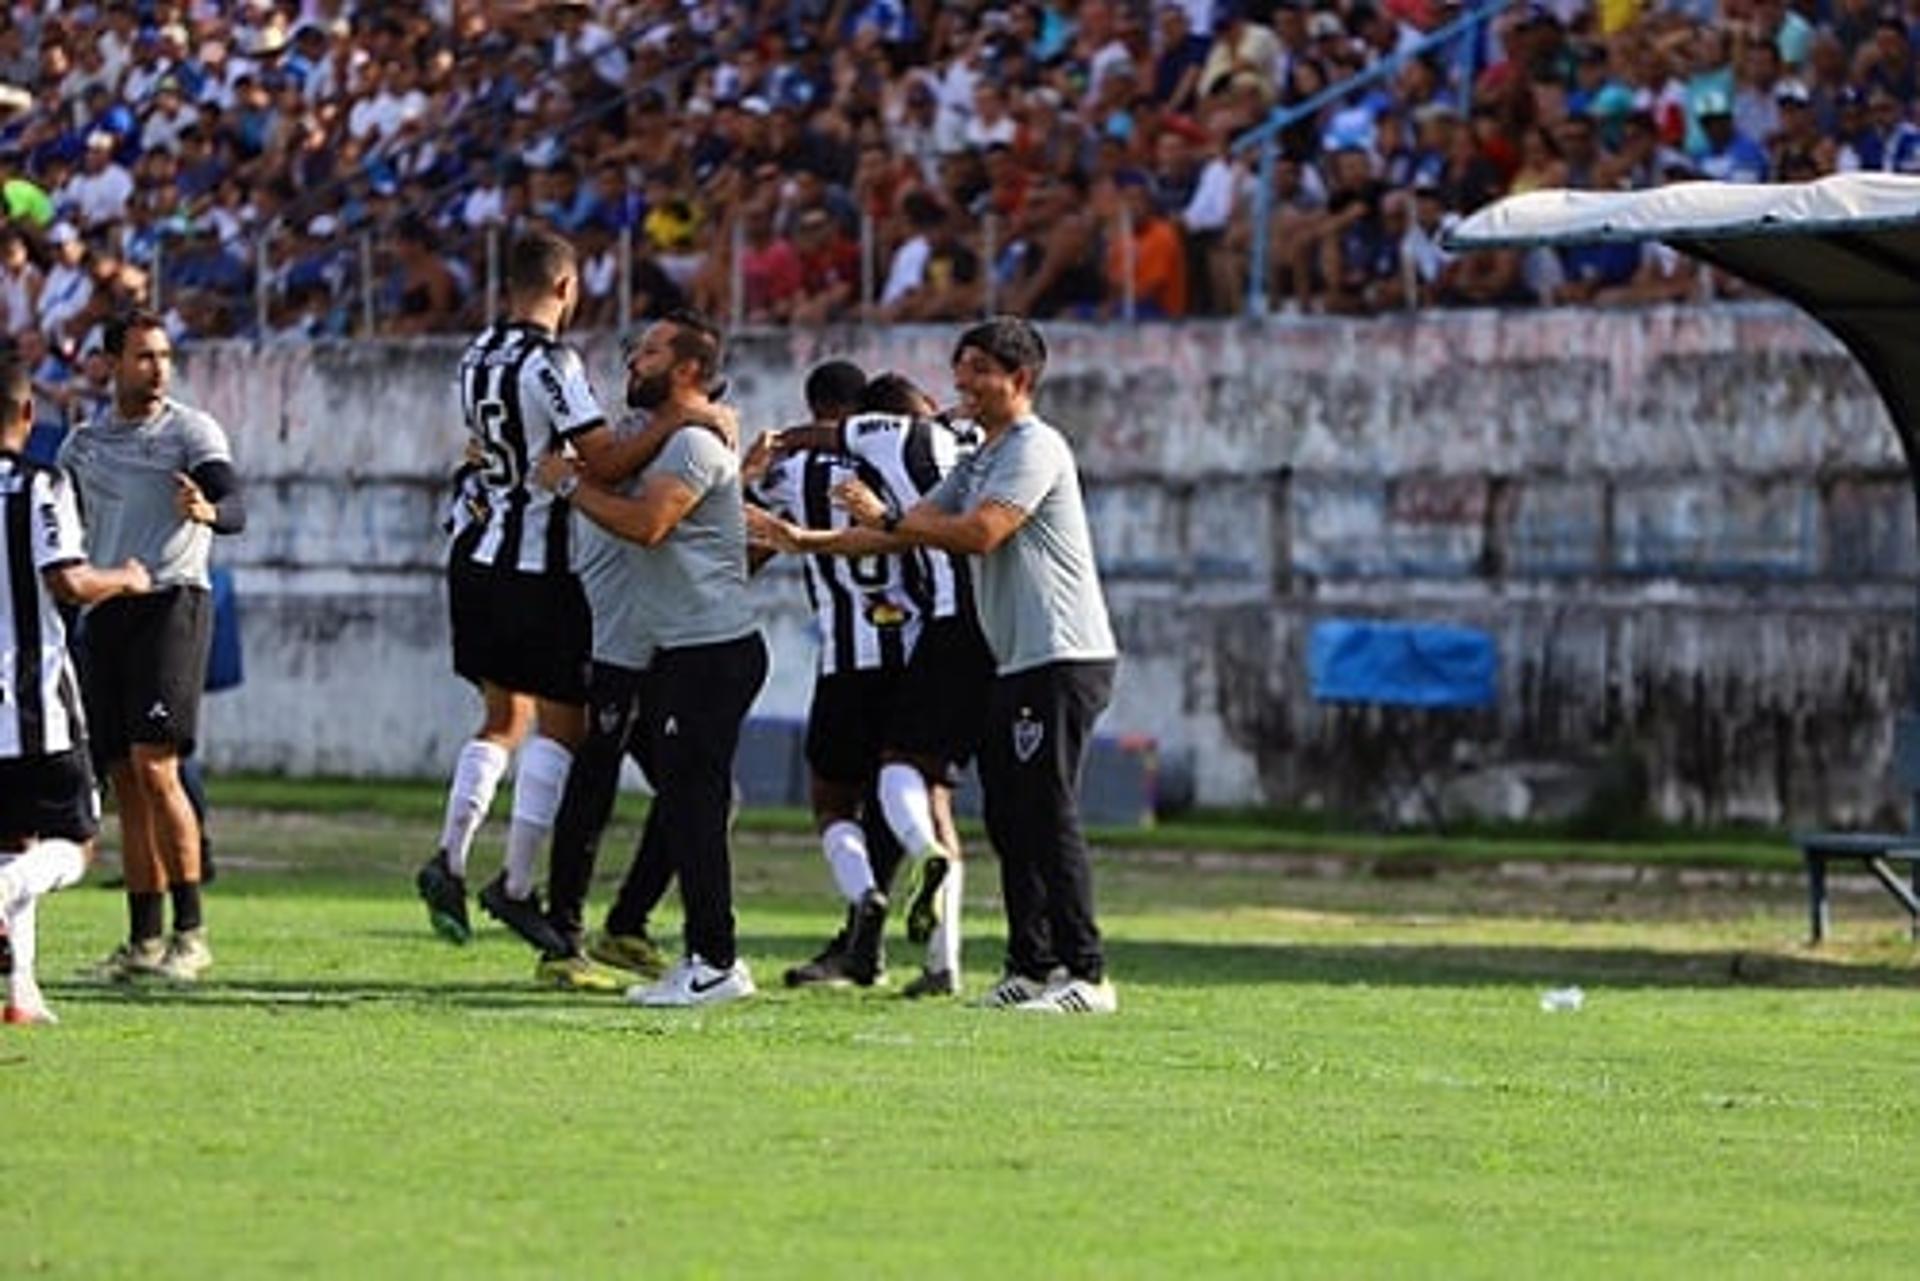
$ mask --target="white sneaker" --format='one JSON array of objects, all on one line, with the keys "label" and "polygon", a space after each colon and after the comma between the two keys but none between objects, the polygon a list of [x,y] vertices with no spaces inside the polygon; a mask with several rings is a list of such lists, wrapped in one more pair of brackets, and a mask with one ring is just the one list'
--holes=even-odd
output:
[{"label": "white sneaker", "polygon": [[203,928],[172,934],[158,968],[163,976],[177,982],[196,982],[213,963],[213,955],[207,943]]},{"label": "white sneaker", "polygon": [[684,960],[659,981],[650,986],[637,986],[627,989],[626,998],[630,1003],[651,1008],[684,1008],[725,1003],[750,997],[756,993],[757,989],[744,962],[738,960],[730,967],[723,969],[709,965],[696,954]]},{"label": "white sneaker", "polygon": [[1112,1014],[1117,1012],[1117,993],[1112,983],[1104,978],[1098,984],[1079,978],[1070,978],[1049,985],[1041,995],[1016,1007],[1021,1011],[1056,1014]]},{"label": "white sneaker", "polygon": [[1044,983],[1021,974],[1009,972],[983,994],[975,1003],[979,1008],[1006,1009],[1021,1007],[1045,994],[1053,985],[1066,981],[1067,975],[1065,969],[1056,967]]}]

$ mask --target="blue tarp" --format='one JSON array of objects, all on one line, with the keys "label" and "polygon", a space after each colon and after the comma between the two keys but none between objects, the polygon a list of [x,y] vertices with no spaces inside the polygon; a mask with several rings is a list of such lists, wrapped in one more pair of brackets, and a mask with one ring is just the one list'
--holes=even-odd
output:
[{"label": "blue tarp", "polygon": [[1497,698],[1498,656],[1494,637],[1484,630],[1464,626],[1369,620],[1331,619],[1315,623],[1310,634],[1308,663],[1311,694],[1316,700],[1436,708],[1482,708],[1494,706]]}]

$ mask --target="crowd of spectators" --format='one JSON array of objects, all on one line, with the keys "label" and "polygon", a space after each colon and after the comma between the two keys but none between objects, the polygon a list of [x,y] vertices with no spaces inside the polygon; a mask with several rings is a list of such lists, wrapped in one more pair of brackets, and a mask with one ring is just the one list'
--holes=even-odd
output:
[{"label": "crowd of spectators", "polygon": [[1282,311],[1362,313],[1417,306],[1692,298],[1708,286],[1684,260],[1634,248],[1451,257],[1440,244],[1448,222],[1502,194],[1552,186],[1631,189],[1682,179],[1802,180],[1849,169],[1920,170],[1912,12],[1869,0],[1572,0],[1515,5],[1471,37],[1419,58],[1405,51],[1461,13],[1457,0],[604,0],[570,3],[452,0],[15,0],[0,19],[0,326],[43,353],[51,390],[84,396],[88,347],[104,316],[136,299],[161,302],[178,335],[278,339],[463,330],[482,321],[498,237],[537,222],[574,236],[586,256],[584,322],[599,326],[688,304],[746,323],[950,320],[997,308],[1041,317],[1174,319],[1240,310],[1253,254],[1255,164],[1230,144],[1279,110],[1391,58],[1393,73],[1283,132],[1266,235],[1269,296]]}]

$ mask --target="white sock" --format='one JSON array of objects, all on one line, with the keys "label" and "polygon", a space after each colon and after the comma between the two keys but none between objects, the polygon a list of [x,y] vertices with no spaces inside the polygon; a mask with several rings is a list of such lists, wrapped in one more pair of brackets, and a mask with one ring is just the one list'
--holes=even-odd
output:
[{"label": "white sock", "polygon": [[452,875],[465,877],[471,847],[486,817],[509,761],[509,752],[497,744],[476,738],[464,745],[458,757],[449,790],[440,848],[446,852]]},{"label": "white sock", "polygon": [[961,977],[961,915],[963,896],[963,862],[951,859],[938,893],[941,899],[939,921],[928,941],[926,967],[929,971],[951,973],[957,985]]},{"label": "white sock", "polygon": [[[81,845],[68,840],[48,838],[34,841],[24,853],[12,859],[8,867],[26,902],[79,882],[84,873],[85,858]],[[19,909],[22,903],[0,903],[0,912]]]},{"label": "white sock", "polygon": [[7,1003],[23,1010],[37,1009],[44,1003],[35,974],[37,900],[29,897],[22,907],[10,914],[7,921],[10,947],[13,955],[13,970],[8,980]]},{"label": "white sock", "polygon": [[837,820],[827,826],[821,836],[821,844],[839,892],[850,903],[858,904],[866,894],[876,888],[865,833],[859,825],[849,820]]},{"label": "white sock", "polygon": [[889,763],[879,773],[878,790],[886,822],[909,857],[918,860],[945,852],[935,833],[929,787],[917,768],[903,763]]},{"label": "white sock", "polygon": [[572,761],[571,751],[559,742],[536,734],[523,747],[515,780],[511,820],[507,837],[505,865],[507,895],[517,899],[526,897],[534,889],[534,869],[553,826],[560,807]]}]

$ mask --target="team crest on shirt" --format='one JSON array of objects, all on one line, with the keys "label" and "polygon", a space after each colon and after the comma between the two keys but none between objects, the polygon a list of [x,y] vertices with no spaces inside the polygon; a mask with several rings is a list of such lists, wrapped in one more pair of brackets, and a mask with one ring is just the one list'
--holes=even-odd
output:
[{"label": "team crest on shirt", "polygon": [[865,612],[868,623],[877,628],[886,628],[899,627],[907,621],[909,615],[900,606],[883,597],[870,597]]},{"label": "team crest on shirt", "polygon": [[1030,762],[1041,748],[1045,734],[1044,724],[1034,717],[1030,708],[1022,707],[1012,726],[1012,744],[1016,758],[1022,763]]}]

